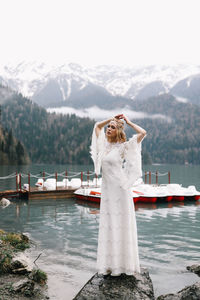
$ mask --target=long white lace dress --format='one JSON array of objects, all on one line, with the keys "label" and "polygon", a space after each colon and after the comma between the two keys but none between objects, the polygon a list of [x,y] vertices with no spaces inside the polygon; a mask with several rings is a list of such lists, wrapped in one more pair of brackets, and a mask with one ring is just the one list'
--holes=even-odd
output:
[{"label": "long white lace dress", "polygon": [[[100,208],[99,234],[98,239],[97,262],[97,269],[99,274],[107,274],[111,272],[111,275],[117,276],[123,273],[128,275],[132,275],[136,272],[140,272],[140,268],[138,251],[137,230],[134,206],[133,199],[131,193],[131,186],[135,180],[141,177],[141,145],[137,141],[137,135],[134,135],[128,142],[122,143],[111,143],[107,142],[103,128],[97,139],[94,129],[93,133],[91,151],[92,156],[95,166],[95,171],[98,175],[102,166],[101,201]],[[123,165],[124,159],[126,159],[125,165]]]}]

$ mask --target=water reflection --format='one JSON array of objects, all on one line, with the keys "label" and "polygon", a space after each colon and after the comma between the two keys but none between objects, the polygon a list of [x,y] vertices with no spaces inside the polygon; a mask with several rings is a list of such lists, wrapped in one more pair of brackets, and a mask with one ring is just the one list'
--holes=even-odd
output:
[{"label": "water reflection", "polygon": [[[137,210],[143,209],[152,210],[160,208],[165,208],[163,207],[170,208],[184,206],[189,205],[189,206],[193,205],[197,206],[200,205],[200,201],[186,201],[182,202],[178,201],[171,201],[173,202],[151,203],[137,202],[134,204],[136,212]],[[76,203],[77,203],[81,205],[81,206],[88,207],[88,210],[90,214],[98,214],[99,212],[99,210],[100,204],[93,202],[86,201],[78,199],[77,198]],[[98,208],[96,209],[90,209],[92,208]]]}]

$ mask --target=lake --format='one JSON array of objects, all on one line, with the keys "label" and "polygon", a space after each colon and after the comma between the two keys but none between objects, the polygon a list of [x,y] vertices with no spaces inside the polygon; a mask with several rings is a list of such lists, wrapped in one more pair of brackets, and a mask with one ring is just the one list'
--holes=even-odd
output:
[{"label": "lake", "polygon": [[[61,300],[72,299],[80,289],[95,272],[99,215],[98,213],[99,207],[72,199],[57,200],[47,199],[45,200],[19,201],[13,201],[11,205],[4,209],[0,208],[0,228],[9,231],[19,231],[29,235],[34,242],[33,247],[28,251],[33,261],[41,254],[36,262],[38,267],[48,272],[48,282],[50,299]],[[197,281],[198,277],[186,270],[186,266],[200,262],[200,201],[196,202],[160,204],[136,205],[136,214],[138,231],[140,258],[141,266],[148,268],[153,282],[156,295],[177,291],[188,285]],[[155,182],[155,171],[164,174],[171,171],[171,183],[180,183],[184,186],[194,185],[200,191],[200,166],[156,165],[142,167],[144,171],[153,171],[152,182]],[[61,173],[67,170],[73,172],[92,170],[92,166],[30,165],[32,166],[0,166],[0,177],[16,172],[38,174],[44,170],[49,173]],[[0,190],[15,187],[15,179],[0,180]],[[159,176],[159,183],[166,183],[168,179],[167,174]],[[32,184],[36,183],[36,178],[32,178]],[[23,177],[23,183],[27,182],[27,178]]]}]

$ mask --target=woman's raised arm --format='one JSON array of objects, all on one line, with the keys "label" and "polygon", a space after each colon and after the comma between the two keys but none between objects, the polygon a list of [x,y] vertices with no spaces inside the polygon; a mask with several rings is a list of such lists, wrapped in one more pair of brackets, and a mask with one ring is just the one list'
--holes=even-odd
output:
[{"label": "woman's raised arm", "polygon": [[110,122],[113,118],[111,118],[106,120],[105,120],[97,123],[96,125],[95,132],[97,137],[98,137],[100,132],[102,128]]},{"label": "woman's raised arm", "polygon": [[121,114],[116,116],[117,117],[120,119],[124,119],[127,125],[128,125],[134,129],[138,134],[137,137],[137,141],[138,143],[141,142],[146,135],[147,133],[143,128],[130,121],[125,115]]}]

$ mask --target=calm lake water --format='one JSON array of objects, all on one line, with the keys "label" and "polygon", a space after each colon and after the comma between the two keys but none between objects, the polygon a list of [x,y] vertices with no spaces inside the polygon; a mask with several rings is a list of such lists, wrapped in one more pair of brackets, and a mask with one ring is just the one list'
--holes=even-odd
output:
[{"label": "calm lake water", "polygon": [[[48,199],[46,200],[15,201],[5,209],[0,208],[0,228],[9,231],[18,231],[28,234],[35,244],[29,253],[33,261],[42,253],[37,262],[38,267],[46,271],[48,275],[49,294],[51,300],[71,300],[80,289],[95,272],[98,228],[99,216],[98,212],[99,208],[73,199],[54,200]],[[183,205],[180,203],[136,206],[136,214],[138,230],[140,257],[141,265],[149,270],[153,282],[156,295],[177,291],[185,286],[198,281],[198,277],[186,270],[186,266],[200,262],[200,201],[187,203]],[[155,172],[157,169],[161,174],[171,171],[171,183],[180,183],[184,186],[194,185],[200,191],[200,166],[154,165],[152,166],[144,166],[143,170]],[[26,174],[30,171],[33,174],[37,174],[44,170],[50,173],[68,171],[92,170],[92,166],[31,165],[18,167],[12,166],[1,166],[0,171],[0,178],[16,171]],[[0,180],[0,190],[15,187],[15,179]],[[166,183],[168,179],[167,175],[159,177],[159,183]],[[36,183],[36,179],[32,179],[32,184]],[[155,182],[154,174],[151,181]],[[22,182],[28,182],[25,177]]]}]

